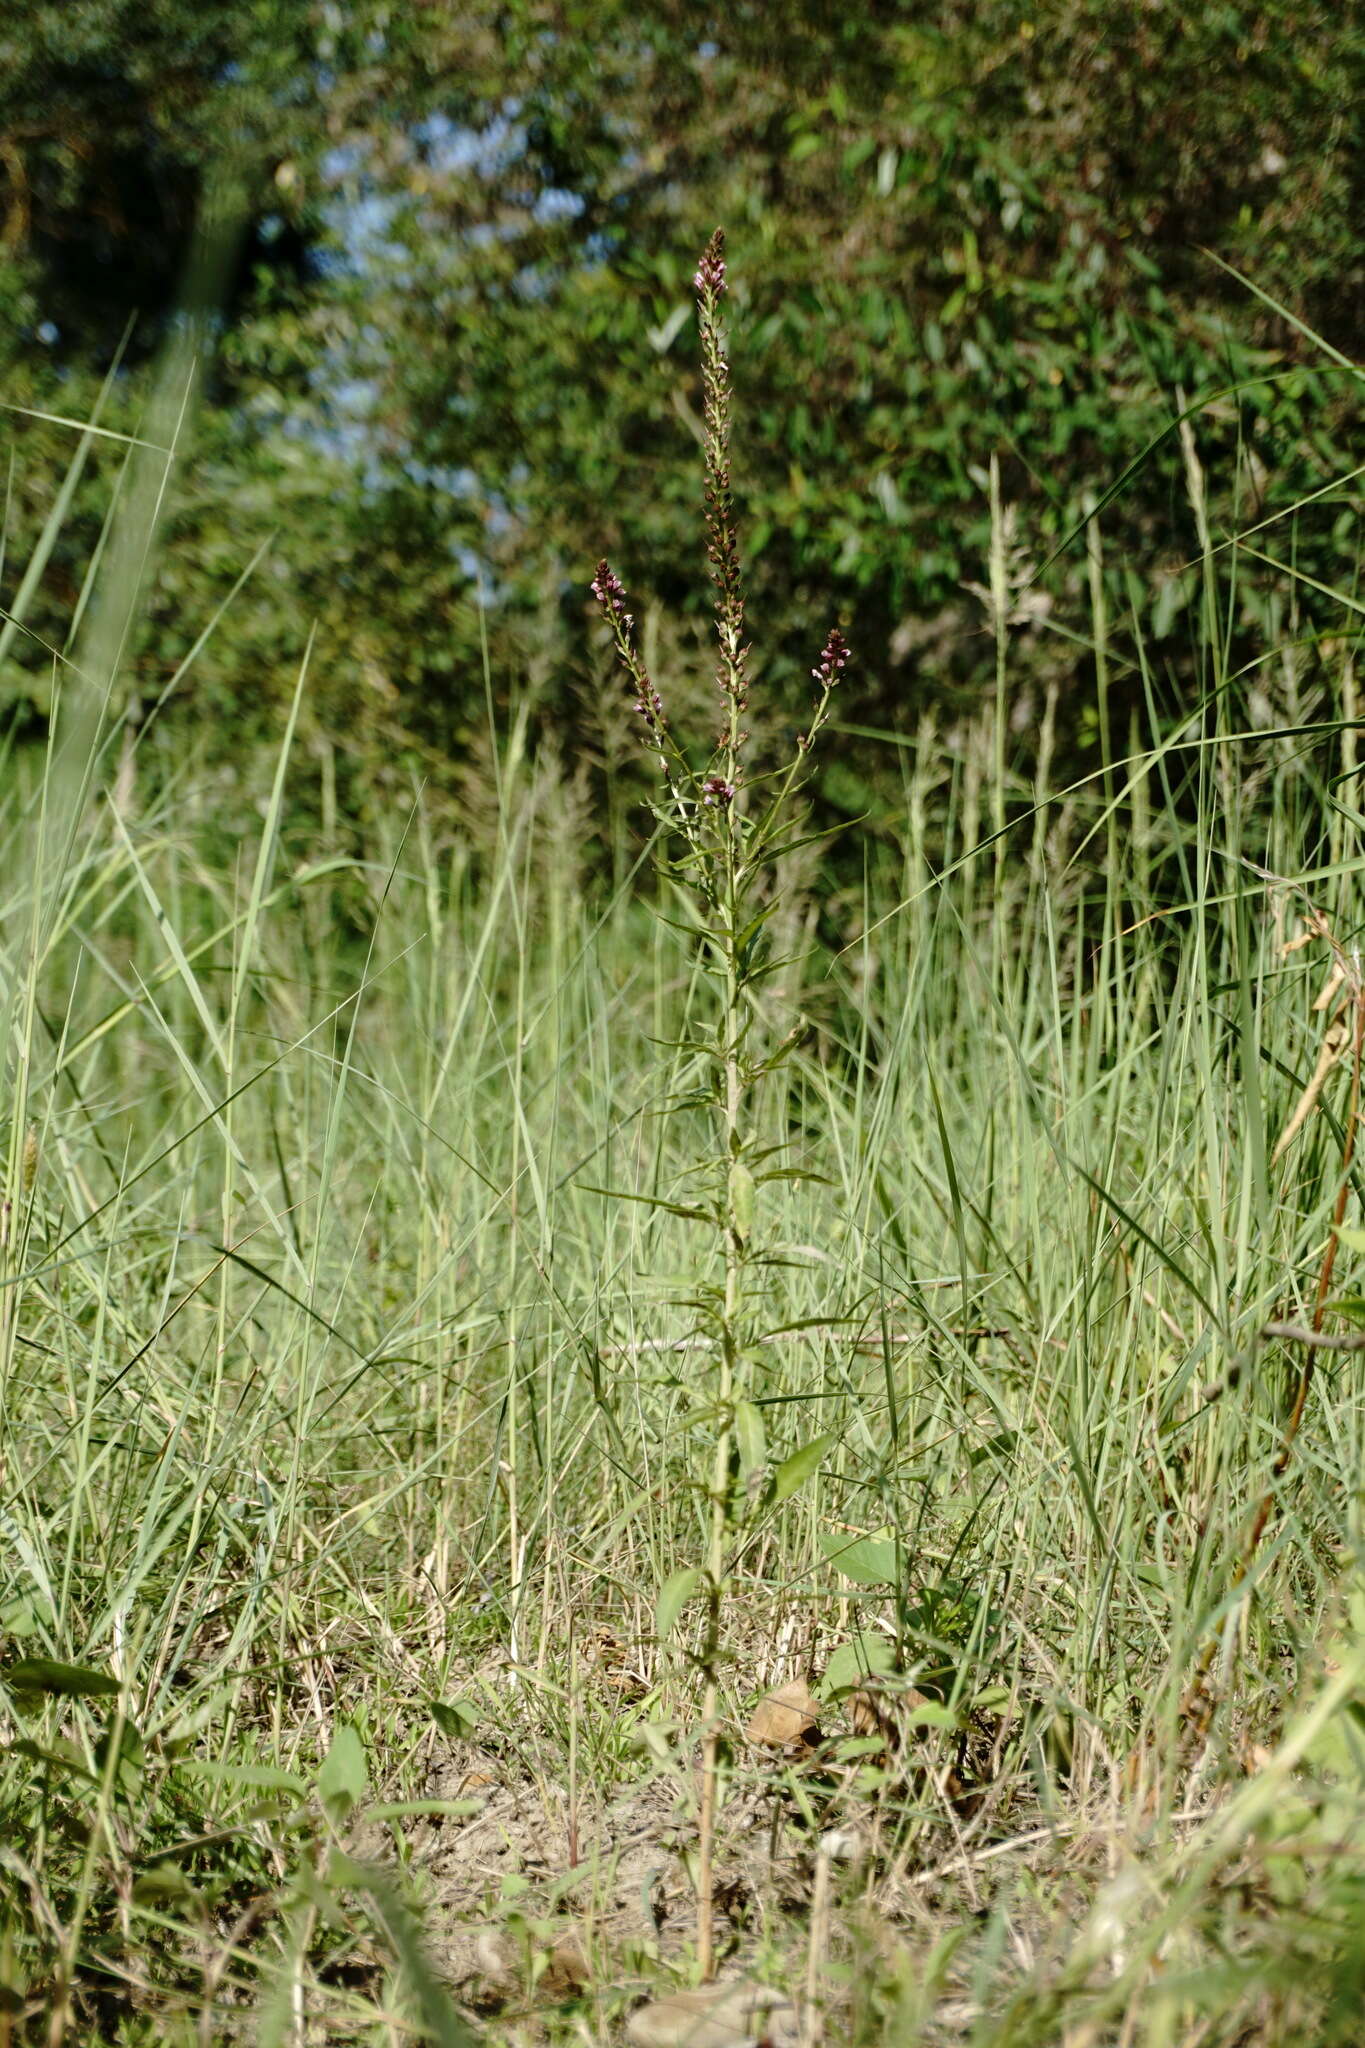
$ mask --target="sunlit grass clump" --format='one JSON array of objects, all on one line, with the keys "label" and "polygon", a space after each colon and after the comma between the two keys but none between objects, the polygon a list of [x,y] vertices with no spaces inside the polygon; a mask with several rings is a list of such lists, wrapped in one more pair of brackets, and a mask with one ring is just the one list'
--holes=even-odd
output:
[{"label": "sunlit grass clump", "polygon": [[[1365,1614],[1361,1567],[1359,804],[1349,562],[1334,645],[1269,644],[1249,675],[1224,662],[1237,552],[1206,532],[1191,627],[1209,676],[1200,704],[1166,706],[1140,623],[1054,608],[1055,630],[1085,642],[1105,705],[1103,759],[1065,788],[1009,716],[1020,553],[1001,502],[985,582],[1001,687],[984,717],[855,741],[896,768],[877,827],[797,848],[782,823],[805,768],[746,709],[719,391],[718,287],[702,272],[724,729],[718,752],[661,724],[667,691],[634,678],[659,776],[655,881],[608,888],[579,857],[575,789],[517,715],[490,723],[486,807],[476,822],[423,795],[349,852],[308,823],[307,667],[276,757],[209,769],[185,724],[128,723],[121,676],[170,435],[146,434],[109,542],[123,573],[63,651],[51,742],[12,754],[0,804],[0,1373],[0,2039],[28,2043],[603,2040],[713,1971],[786,2000],[805,2038],[855,2043],[1289,2044],[1358,2039],[1363,1975]],[[858,717],[835,638],[813,660],[824,745]],[[597,594],[630,661],[626,597],[604,565]]]}]

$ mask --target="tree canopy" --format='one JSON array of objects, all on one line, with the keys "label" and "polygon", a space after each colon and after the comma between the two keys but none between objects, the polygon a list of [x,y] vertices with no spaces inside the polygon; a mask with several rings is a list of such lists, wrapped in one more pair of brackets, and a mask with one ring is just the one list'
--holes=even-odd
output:
[{"label": "tree canopy", "polygon": [[[988,544],[987,469],[997,457],[1025,578],[1147,449],[1159,445],[1102,516],[1120,613],[1139,574],[1157,637],[1195,571],[1176,414],[1188,403],[1221,532],[1280,513],[1339,474],[1355,383],[1303,330],[1349,355],[1364,312],[1360,19],[1320,5],[1119,6],[1107,0],[830,8],[528,0],[415,7],[294,0],[72,0],[29,8],[0,28],[0,368],[11,405],[81,417],[122,343],[107,418],[136,421],[143,364],[184,305],[196,225],[219,188],[234,193],[240,237],[213,280],[212,366],[136,666],[135,687],[153,696],[262,541],[270,551],[186,683],[196,705],[251,719],[281,695],[308,624],[319,621],[315,716],[342,733],[446,753],[481,714],[485,638],[497,689],[528,686],[561,724],[602,670],[586,579],[609,551],[641,604],[660,603],[683,666],[704,605],[691,270],[718,221],[730,235],[738,486],[761,671],[777,700],[811,665],[833,596],[854,641],[865,718],[902,726],[927,702],[970,703],[992,665],[975,598]],[[108,499],[114,453],[92,460],[30,619],[59,642]],[[11,564],[53,501],[64,451],[61,429],[12,412]],[[1335,495],[1296,517],[1295,546],[1310,565],[1354,508]],[[42,711],[46,664],[31,641],[13,647],[0,693]],[[1246,624],[1262,602],[1250,567],[1242,588]],[[1052,580],[1084,573],[1075,547]]]}]

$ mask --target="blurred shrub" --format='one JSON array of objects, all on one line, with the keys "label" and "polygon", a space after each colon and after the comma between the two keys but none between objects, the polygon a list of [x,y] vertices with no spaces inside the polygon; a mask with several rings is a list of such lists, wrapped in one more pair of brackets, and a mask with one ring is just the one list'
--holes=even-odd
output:
[{"label": "blurred shrub", "polygon": [[[702,629],[706,582],[692,551],[696,413],[688,303],[694,257],[718,219],[730,229],[740,408],[736,469],[770,692],[803,691],[833,579],[859,650],[860,716],[905,728],[927,700],[970,708],[992,671],[977,600],[987,545],[986,464],[1000,455],[1023,583],[1147,446],[1159,444],[1104,517],[1106,571],[1120,634],[1137,575],[1174,693],[1197,688],[1179,619],[1196,539],[1174,420],[1180,400],[1208,399],[1194,420],[1216,538],[1281,513],[1347,470],[1357,382],[1267,301],[1274,300],[1349,353],[1365,312],[1361,217],[1364,27],[1324,6],[1126,7],[1109,0],[997,1],[938,9],[733,6],[530,0],[456,10],[234,5],[205,14],[189,0],[31,8],[0,30],[0,222],[11,259],[0,273],[0,367],[11,402],[81,415],[130,311],[143,315],[110,417],[137,419],[137,364],[174,308],[194,207],[227,157],[246,199],[241,254],[220,286],[219,349],[131,686],[150,702],[262,539],[272,551],[188,680],[191,710],[242,724],[271,715],[315,617],[314,717],[360,752],[439,763],[483,718],[483,634],[499,690],[527,682],[562,732],[602,674],[585,579],[605,548],[634,587]],[[1299,632],[1326,627],[1359,499],[1347,489],[1269,530],[1269,552],[1294,554]],[[107,503],[113,451],[93,460],[29,622],[58,643]],[[1036,598],[1015,671],[1023,729],[1046,679],[1063,682],[1063,723],[1083,741],[1091,695],[1085,651],[1048,633]],[[8,562],[20,563],[59,479],[57,429],[16,419]],[[1283,612],[1284,574],[1248,558],[1230,634],[1251,652]],[[28,641],[12,645],[0,697],[44,704],[49,657]],[[1075,545],[1042,586],[1074,627],[1084,562]],[[1214,255],[1251,275],[1264,298],[1229,277]],[[589,716],[582,744],[614,757]],[[676,659],[701,662],[685,628]]]}]

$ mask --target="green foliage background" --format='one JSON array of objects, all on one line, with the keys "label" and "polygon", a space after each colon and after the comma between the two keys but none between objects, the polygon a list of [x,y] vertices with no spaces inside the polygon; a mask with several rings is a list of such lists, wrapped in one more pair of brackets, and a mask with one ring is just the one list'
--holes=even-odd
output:
[{"label": "green foliage background", "polygon": [[[1103,517],[1115,619],[1143,610],[1176,696],[1191,688],[1180,601],[1198,576],[1174,418],[1190,403],[1220,535],[1279,514],[1347,470],[1357,383],[1293,323],[1351,354],[1365,308],[1361,234],[1364,29],[1358,9],[1005,0],[940,7],[603,4],[313,5],[304,0],[66,0],[10,11],[0,31],[0,374],[10,405],[83,418],[127,334],[103,421],[135,429],[150,361],[175,317],[201,320],[206,372],[151,607],[127,686],[151,703],[260,544],[268,554],[180,689],[185,717],[207,744],[270,724],[310,624],[320,624],[309,715],[354,766],[416,759],[440,775],[484,721],[486,642],[495,691],[531,686],[543,727],[585,760],[623,753],[585,583],[598,553],[610,552],[642,607],[658,601],[659,660],[693,667],[707,589],[695,548],[699,466],[690,270],[713,224],[729,229],[739,410],[736,465],[767,701],[799,701],[834,598],[858,650],[858,717],[906,730],[926,705],[967,708],[989,680],[993,654],[968,583],[985,581],[988,461],[999,456],[1025,580],[1071,535],[1085,508],[1158,444]],[[0,677],[0,701],[39,720],[121,456],[111,442],[86,465],[75,509]],[[1084,743],[1093,717],[1088,655],[1056,630],[1085,565],[1075,544],[1044,576],[1014,671],[1021,748],[1050,681],[1062,687],[1064,732]],[[71,455],[69,431],[11,411],[7,559],[23,564]],[[1360,503],[1345,489],[1270,532],[1304,573],[1328,572]],[[1246,559],[1233,632],[1286,629]],[[195,260],[195,227],[216,214],[237,223]],[[1294,631],[1315,632],[1310,585]]]}]

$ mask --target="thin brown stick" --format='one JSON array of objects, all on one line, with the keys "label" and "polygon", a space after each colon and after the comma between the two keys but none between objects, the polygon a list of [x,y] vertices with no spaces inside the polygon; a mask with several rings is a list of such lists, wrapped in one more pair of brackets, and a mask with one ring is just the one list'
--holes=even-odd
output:
[{"label": "thin brown stick", "polygon": [[1245,1372],[1254,1360],[1255,1349],[1263,1342],[1274,1341],[1298,1343],[1314,1351],[1348,1354],[1365,1350],[1365,1332],[1349,1333],[1326,1333],[1304,1324],[1277,1320],[1263,1325],[1255,1334],[1251,1348],[1234,1358],[1224,1374],[1197,1389],[1196,1398],[1203,1408],[1239,1385]]},{"label": "thin brown stick", "polygon": [[1300,1343],[1310,1350],[1349,1353],[1365,1349],[1365,1333],[1326,1333],[1316,1328],[1288,1322],[1276,1322],[1265,1325],[1260,1333],[1261,1337]]}]

